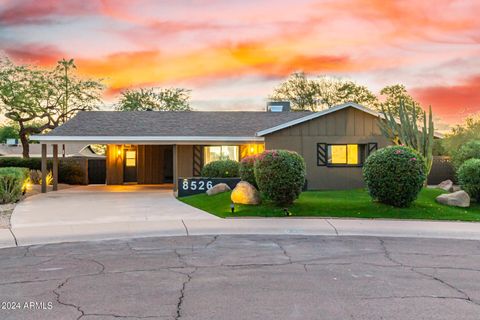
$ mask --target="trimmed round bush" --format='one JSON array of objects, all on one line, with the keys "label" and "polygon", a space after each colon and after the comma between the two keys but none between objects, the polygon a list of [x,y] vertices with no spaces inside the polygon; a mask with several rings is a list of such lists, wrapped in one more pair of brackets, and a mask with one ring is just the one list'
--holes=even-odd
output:
[{"label": "trimmed round bush", "polygon": [[207,164],[202,168],[201,175],[208,178],[220,178],[239,177],[239,162],[232,160],[219,160],[217,161],[213,161]]},{"label": "trimmed round bush", "polygon": [[306,168],[304,160],[298,153],[285,150],[267,150],[257,156],[254,166],[254,175],[259,189],[266,198],[272,201],[277,205],[282,206],[286,206],[290,205],[299,197],[305,182]]},{"label": "trimmed round bush", "polygon": [[363,176],[370,195],[374,199],[380,202],[398,207],[407,207],[417,198],[418,194],[422,188],[426,177],[426,167],[424,158],[417,152],[407,147],[401,146],[391,146],[379,150],[370,155],[365,162],[363,169]]},{"label": "trimmed round bush", "polygon": [[459,169],[462,164],[466,161],[470,159],[480,159],[480,140],[470,140],[462,146],[461,146],[459,150],[453,153],[452,158],[452,162],[455,168]]},{"label": "trimmed round bush", "polygon": [[257,155],[252,155],[244,158],[240,161],[239,173],[242,181],[246,181],[254,186],[258,189],[258,186],[256,182],[254,171],[254,164],[257,157]]},{"label": "trimmed round bush", "polygon": [[463,190],[465,190],[469,194],[471,198],[477,200],[475,201],[480,202],[480,159],[471,159],[464,162],[460,167],[457,173],[458,179],[461,186]]}]

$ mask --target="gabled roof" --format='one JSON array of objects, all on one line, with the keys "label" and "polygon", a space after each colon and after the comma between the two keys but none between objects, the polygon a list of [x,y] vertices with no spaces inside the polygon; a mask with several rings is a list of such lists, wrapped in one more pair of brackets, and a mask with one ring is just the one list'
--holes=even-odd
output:
[{"label": "gabled roof", "polygon": [[46,142],[63,141],[96,141],[100,142],[119,141],[125,142],[174,141],[263,141],[263,138],[256,136],[256,132],[304,117],[312,112],[202,112],[198,111],[180,112],[144,111],[121,112],[117,111],[92,111],[78,113],[75,117],[61,126],[44,135],[32,136],[32,140],[37,140]]},{"label": "gabled roof", "polygon": [[257,132],[257,136],[263,136],[286,128],[309,121],[346,108],[351,107],[367,113],[372,115],[376,117],[384,117],[381,113],[374,111],[363,106],[358,104],[349,102],[342,104],[317,112],[312,113],[304,116],[304,117],[292,120],[267,129],[261,130]]},{"label": "gabled roof", "polygon": [[[322,111],[312,113],[304,116],[304,117],[292,120],[276,126],[267,129],[261,130],[256,133],[257,136],[261,137],[280,130],[315,119],[338,111],[347,108],[351,107],[364,112],[380,118],[385,120],[385,116],[381,113],[370,109],[358,104],[351,102],[341,104]],[[433,133],[435,138],[443,138],[443,134],[437,132]],[[399,121],[397,118],[397,122]]]}]

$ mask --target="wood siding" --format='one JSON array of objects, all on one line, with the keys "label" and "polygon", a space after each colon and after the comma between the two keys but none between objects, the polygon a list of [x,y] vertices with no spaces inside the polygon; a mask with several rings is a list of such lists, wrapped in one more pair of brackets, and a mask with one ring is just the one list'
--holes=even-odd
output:
[{"label": "wood siding", "polygon": [[137,166],[137,179],[139,184],[157,184],[164,183],[165,178],[164,169],[164,159],[166,150],[172,148],[172,146],[160,145],[139,145],[137,149],[137,157],[138,161]]},{"label": "wood siding", "polygon": [[317,143],[338,144],[358,144],[377,143],[379,149],[390,144],[388,140],[382,136],[377,124],[378,118],[354,108],[347,108],[303,123],[292,127],[281,130],[265,136],[265,144],[267,149],[285,149],[295,151],[302,155],[306,161],[308,189],[313,190],[341,189],[360,188],[364,186],[361,167],[337,167],[317,166]]},{"label": "wood siding", "polygon": [[107,168],[106,172],[107,182],[108,185],[114,185],[123,184],[123,145],[107,145],[106,156],[106,164]]}]

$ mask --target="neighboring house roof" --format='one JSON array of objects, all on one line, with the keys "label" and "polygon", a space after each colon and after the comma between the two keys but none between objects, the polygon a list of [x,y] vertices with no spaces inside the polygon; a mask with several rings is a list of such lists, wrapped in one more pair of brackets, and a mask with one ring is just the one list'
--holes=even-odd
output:
[{"label": "neighboring house roof", "polygon": [[[81,157],[98,157],[99,155],[93,152],[91,148],[83,143],[69,143],[65,145],[65,156],[68,157],[80,156]],[[22,157],[23,150],[22,145],[13,145],[0,144],[0,157]],[[41,144],[29,144],[29,153],[30,157],[41,157]],[[47,151],[47,157],[52,157],[52,151],[50,147]],[[59,154],[62,154],[62,149],[63,148],[59,147]]]},{"label": "neighboring house roof", "polygon": [[80,112],[68,122],[44,135],[31,137],[43,141],[92,141],[113,141],[117,140],[128,141],[164,141],[169,140],[192,141],[200,140],[211,141],[216,140],[220,141],[255,140],[263,141],[263,138],[256,137],[256,132],[312,114],[312,112],[191,112],[139,111],[126,112],[104,111],[93,111],[89,112]]}]

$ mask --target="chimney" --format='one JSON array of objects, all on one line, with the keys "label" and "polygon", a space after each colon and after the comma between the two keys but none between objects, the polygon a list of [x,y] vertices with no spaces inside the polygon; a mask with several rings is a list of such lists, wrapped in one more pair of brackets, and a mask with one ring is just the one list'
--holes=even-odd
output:
[{"label": "chimney", "polygon": [[269,101],[267,102],[266,111],[269,112],[287,112],[291,111],[290,104],[290,102],[288,101]]}]

